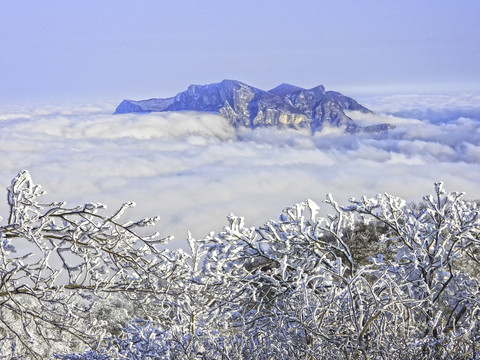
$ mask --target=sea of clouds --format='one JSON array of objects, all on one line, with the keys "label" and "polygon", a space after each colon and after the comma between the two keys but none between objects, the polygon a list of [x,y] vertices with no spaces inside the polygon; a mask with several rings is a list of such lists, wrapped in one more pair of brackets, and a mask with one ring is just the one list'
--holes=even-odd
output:
[{"label": "sea of clouds", "polygon": [[[87,202],[103,202],[112,212],[124,202],[134,200],[138,205],[128,217],[135,218],[159,215],[161,219],[158,228],[162,235],[175,235],[172,246],[181,246],[189,229],[196,238],[219,230],[226,224],[226,215],[231,212],[246,217],[247,226],[258,226],[267,220],[277,218],[285,207],[310,198],[320,203],[329,192],[342,204],[346,204],[349,198],[386,192],[411,200],[420,200],[423,195],[432,193],[434,181],[444,181],[446,189],[466,192],[469,199],[480,199],[480,96],[467,94],[453,95],[401,95],[364,98],[360,102],[373,110],[375,114],[349,113],[361,126],[385,122],[396,125],[396,129],[384,135],[346,135],[339,129],[327,129],[313,135],[307,131],[266,128],[254,130],[232,128],[225,119],[213,114],[188,112],[112,115],[115,104],[62,106],[0,107],[0,186],[4,189],[21,169],[29,170],[35,182],[42,185],[47,192],[45,201],[65,201],[72,206]],[[1,190],[0,217],[7,218],[6,190]]]}]

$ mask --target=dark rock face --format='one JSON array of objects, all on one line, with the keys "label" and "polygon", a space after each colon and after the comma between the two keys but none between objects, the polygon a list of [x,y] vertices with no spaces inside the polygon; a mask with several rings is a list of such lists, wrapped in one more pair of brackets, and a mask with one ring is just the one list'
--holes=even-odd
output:
[{"label": "dark rock face", "polygon": [[115,113],[117,114],[121,113],[144,112],[165,111],[158,109],[163,109],[169,107],[173,102],[173,98],[169,98],[167,99],[153,99],[136,101],[132,100],[124,100],[120,103],[116,109]]},{"label": "dark rock face", "polygon": [[287,84],[282,84],[268,91],[264,91],[234,80],[225,80],[219,83],[204,85],[190,85],[187,90],[178,94],[174,97],[165,99],[153,99],[137,101],[123,100],[114,113],[177,111],[197,111],[217,113],[230,121],[233,126],[246,126],[252,128],[264,126],[281,126],[299,128],[309,127],[313,132],[321,130],[325,125],[337,127],[344,127],[348,133],[367,132],[379,133],[389,130],[394,127],[385,123],[364,128],[360,127],[343,112],[350,111],[372,112],[352,99],[337,92],[327,91],[321,85],[311,89],[305,89]]}]

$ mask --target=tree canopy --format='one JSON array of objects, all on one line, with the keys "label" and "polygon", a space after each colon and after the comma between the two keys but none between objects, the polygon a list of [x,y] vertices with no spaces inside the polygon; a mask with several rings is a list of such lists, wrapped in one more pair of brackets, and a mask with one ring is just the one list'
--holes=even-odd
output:
[{"label": "tree canopy", "polygon": [[349,205],[341,206],[329,194],[324,202],[332,214],[322,218],[317,204],[311,199],[284,209],[279,219],[257,227],[246,227],[243,218],[230,214],[225,227],[217,234],[213,232],[201,239],[188,238],[185,249],[170,249],[164,245],[169,241],[145,230],[159,219],[123,220],[126,211],[135,204],[127,203],[111,215],[102,204],[87,204],[71,208],[62,203],[41,203],[42,188],[34,184],[28,172],[24,171],[15,178],[8,190],[9,215],[0,230],[0,359],[215,359],[405,359],[458,358],[473,359],[479,357],[480,263],[480,220],[478,203],[464,199],[463,193],[445,191],[442,183],[436,183],[432,194],[413,204],[388,194],[380,194],[373,198],[350,199]]}]

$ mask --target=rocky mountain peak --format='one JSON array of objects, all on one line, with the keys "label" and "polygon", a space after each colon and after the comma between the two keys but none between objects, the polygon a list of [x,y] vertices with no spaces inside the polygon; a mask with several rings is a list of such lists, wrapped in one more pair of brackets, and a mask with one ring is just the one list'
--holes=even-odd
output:
[{"label": "rocky mountain peak", "polygon": [[268,91],[269,93],[279,95],[281,96],[284,95],[298,91],[304,90],[303,88],[289,84],[285,83],[283,83],[278,86]]},{"label": "rocky mountain peak", "polygon": [[354,133],[362,131],[373,132],[380,132],[390,130],[393,126],[386,124],[361,129],[344,111],[352,111],[371,112],[353,99],[333,91],[325,91],[324,86],[320,85],[311,89],[307,89],[284,83],[268,91],[262,90],[235,80],[223,80],[222,82],[204,85],[191,85],[184,91],[171,98],[142,100],[138,101],[130,100],[123,100],[115,111],[115,114],[136,112],[173,111],[200,111],[217,113],[229,120],[233,126],[246,126],[252,128],[264,126],[277,126],[301,128],[308,127],[313,131],[320,131],[325,125],[345,128],[347,132]]}]

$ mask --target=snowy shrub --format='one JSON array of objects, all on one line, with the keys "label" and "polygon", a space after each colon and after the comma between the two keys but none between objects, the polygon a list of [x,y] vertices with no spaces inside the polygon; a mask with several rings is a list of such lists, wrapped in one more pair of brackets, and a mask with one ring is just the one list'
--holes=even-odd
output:
[{"label": "snowy shrub", "polygon": [[[139,235],[137,228],[153,224],[153,219],[132,223],[118,220],[124,208],[112,216],[101,215],[102,206],[89,204],[70,210],[62,204],[39,204],[36,199],[41,193],[40,187],[32,184],[27,172],[13,180],[9,193],[10,215],[8,224],[1,228],[0,346],[3,358],[46,358],[54,353],[57,359],[279,359],[430,359],[435,358],[474,359],[479,357],[480,291],[478,266],[480,262],[480,221],[478,203],[463,200],[464,193],[445,192],[441,183],[435,184],[435,193],[416,204],[383,193],[374,198],[351,199],[348,206],[339,206],[329,194],[325,202],[333,214],[326,217],[319,216],[319,206],[310,200],[286,208],[278,221],[271,221],[257,228],[246,227],[242,218],[230,214],[223,230],[200,239],[187,238],[188,250],[159,250],[157,238]],[[22,242],[31,244],[31,255],[20,251]]]},{"label": "snowy shrub", "polygon": [[86,346],[94,349],[101,345],[106,334],[104,319],[88,319],[92,308],[100,301],[106,301],[111,294],[116,294],[126,299],[155,293],[158,289],[158,279],[156,275],[161,273],[162,254],[155,246],[164,241],[156,239],[156,234],[149,236],[138,236],[137,230],[155,223],[156,219],[147,219],[136,222],[123,222],[120,215],[134,203],[126,204],[111,216],[103,215],[104,206],[100,204],[87,204],[69,209],[62,203],[41,204],[38,199],[44,193],[39,185],[34,185],[28,172],[24,171],[15,178],[8,190],[8,201],[10,208],[7,225],[0,227],[0,338],[0,358],[7,359],[24,357],[43,359],[48,358],[53,351],[68,351],[72,349],[82,349]]}]

